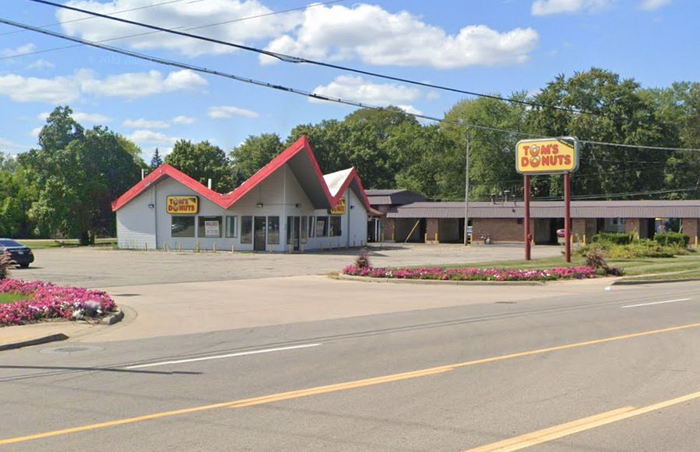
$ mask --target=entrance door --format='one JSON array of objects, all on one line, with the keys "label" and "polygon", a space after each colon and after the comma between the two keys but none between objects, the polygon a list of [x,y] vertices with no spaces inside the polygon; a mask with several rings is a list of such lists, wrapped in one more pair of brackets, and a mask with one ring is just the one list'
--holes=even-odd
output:
[{"label": "entrance door", "polygon": [[300,218],[299,216],[295,216],[294,218],[293,216],[293,235],[292,233],[293,249],[295,251],[299,251],[300,247]]},{"label": "entrance door", "polygon": [[254,250],[259,251],[265,251],[266,227],[266,217],[262,216],[256,216],[254,219]]}]

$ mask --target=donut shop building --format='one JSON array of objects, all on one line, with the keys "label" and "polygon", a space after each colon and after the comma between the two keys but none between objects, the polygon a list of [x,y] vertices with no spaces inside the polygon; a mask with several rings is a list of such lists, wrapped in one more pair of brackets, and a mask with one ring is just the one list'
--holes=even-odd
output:
[{"label": "donut shop building", "polygon": [[367,218],[381,214],[371,208],[357,171],[353,168],[323,175],[306,137],[302,137],[230,193],[218,193],[170,165],[164,164],[154,170],[111,204],[116,213],[118,246],[125,249],[224,250],[291,252],[298,251],[337,248],[359,247],[367,243]]}]

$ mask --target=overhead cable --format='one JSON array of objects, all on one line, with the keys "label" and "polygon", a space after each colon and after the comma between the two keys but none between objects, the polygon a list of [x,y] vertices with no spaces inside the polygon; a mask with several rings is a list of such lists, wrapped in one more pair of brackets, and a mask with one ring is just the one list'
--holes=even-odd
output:
[{"label": "overhead cable", "polygon": [[[51,36],[112,52],[168,66],[213,75],[268,88],[295,94],[310,98],[353,106],[360,108],[371,109],[381,111],[386,111],[386,107],[380,107],[340,98],[336,98],[294,88],[240,76],[224,72],[153,56],[94,42],[33,26],[6,19],[0,17],[0,23]],[[405,114],[421,119],[477,129],[501,132],[516,135],[534,137],[534,134],[474,124],[461,121],[454,121],[416,113],[404,112]]]}]

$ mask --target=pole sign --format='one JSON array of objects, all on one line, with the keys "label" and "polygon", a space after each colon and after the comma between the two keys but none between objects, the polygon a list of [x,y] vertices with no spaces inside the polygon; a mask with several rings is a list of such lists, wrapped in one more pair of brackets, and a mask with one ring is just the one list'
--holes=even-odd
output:
[{"label": "pole sign", "polygon": [[561,174],[574,172],[578,169],[579,163],[579,148],[578,139],[571,137],[559,137],[555,138],[532,139],[519,141],[516,146],[516,171],[521,174]]},{"label": "pole sign", "polygon": [[166,201],[166,213],[173,215],[193,215],[198,213],[199,209],[198,196],[167,196]]}]

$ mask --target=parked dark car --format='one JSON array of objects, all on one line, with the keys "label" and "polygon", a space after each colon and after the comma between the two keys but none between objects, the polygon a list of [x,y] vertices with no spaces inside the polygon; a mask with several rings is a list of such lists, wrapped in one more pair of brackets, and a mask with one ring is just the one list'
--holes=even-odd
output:
[{"label": "parked dark car", "polygon": [[21,244],[11,239],[0,238],[0,253],[3,253],[9,256],[19,267],[26,268],[34,261],[34,256],[32,250],[28,247]]}]

